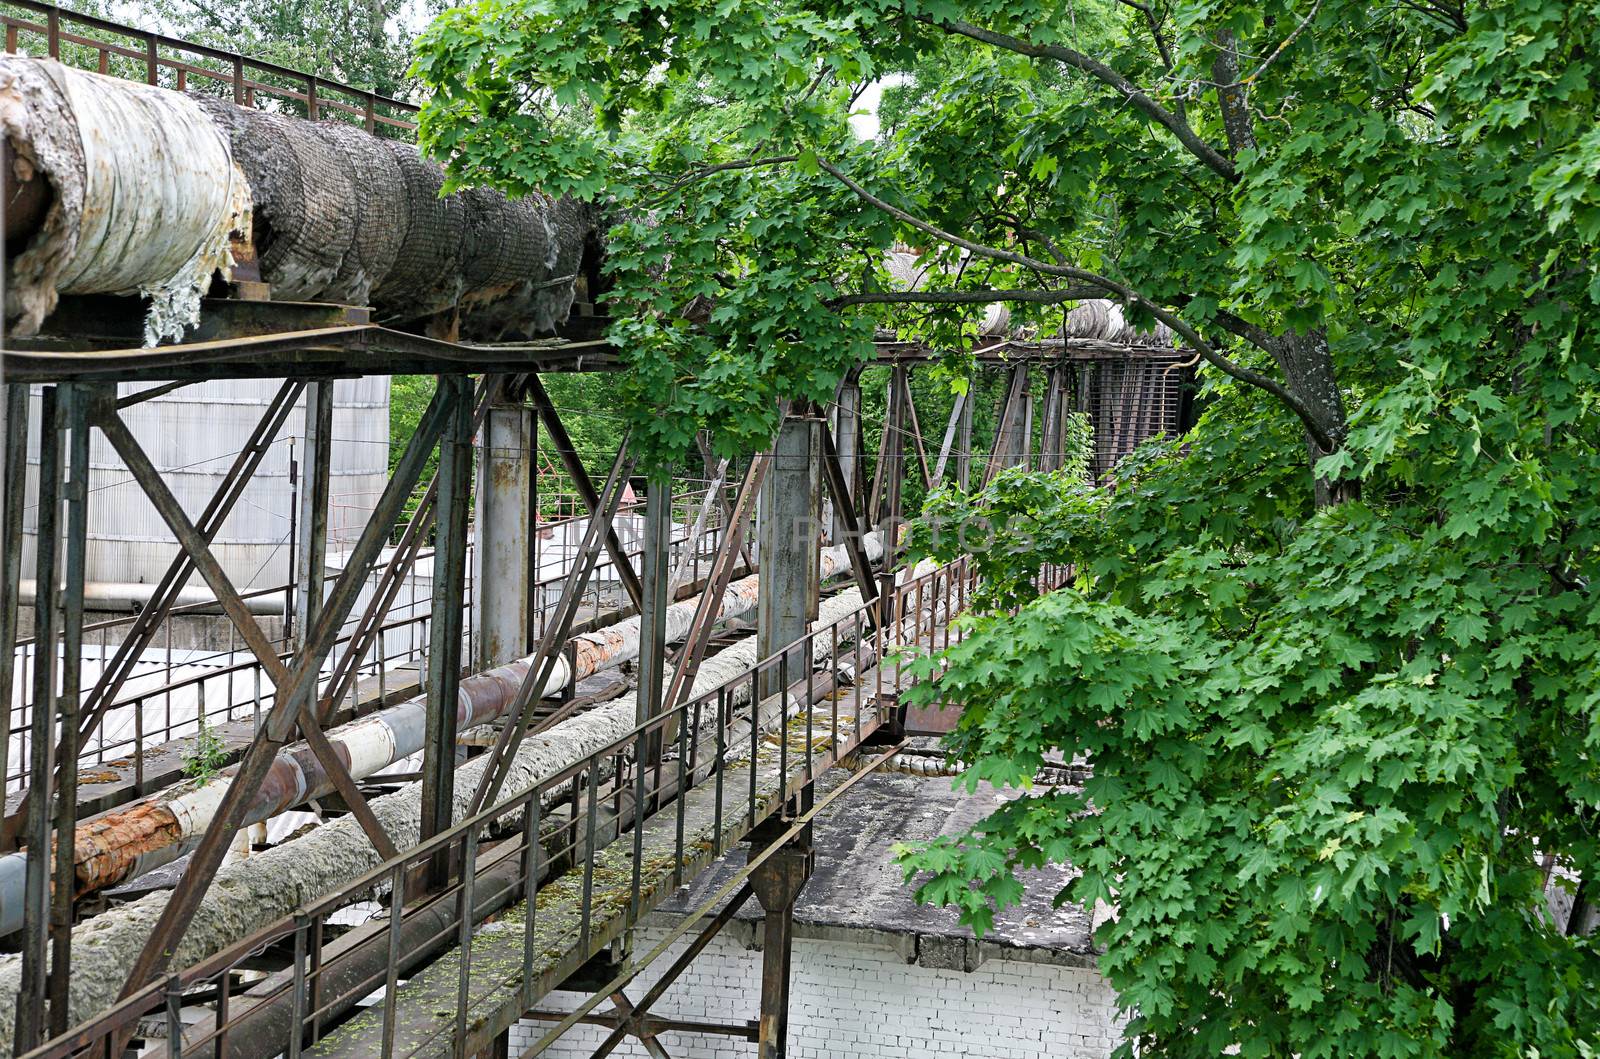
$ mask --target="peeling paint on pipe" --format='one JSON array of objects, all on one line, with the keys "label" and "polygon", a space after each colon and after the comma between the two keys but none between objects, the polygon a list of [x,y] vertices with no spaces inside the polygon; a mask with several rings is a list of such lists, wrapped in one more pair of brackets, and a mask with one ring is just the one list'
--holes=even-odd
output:
[{"label": "peeling paint on pipe", "polygon": [[[79,895],[111,886],[172,862],[195,847],[212,820],[237,768],[230,768],[202,787],[180,785],[78,825],[73,843]],[[328,732],[328,740],[355,780],[371,776],[423,749],[426,696],[418,696]],[[280,750],[248,807],[242,826],[262,822],[304,803],[331,794],[336,788],[319,759],[301,742]],[[457,721],[460,732],[498,720],[513,703],[533,661],[531,656],[462,680],[458,691]],[[641,619],[635,616],[607,629],[573,638],[577,681],[638,657]],[[28,855],[26,850],[0,858],[0,935],[20,930],[23,920],[22,868]],[[728,585],[718,616],[728,618],[754,610],[758,599],[759,575],[751,575]],[[686,637],[699,600],[693,597],[667,608],[666,637],[670,643]],[[848,570],[848,553],[842,545],[822,550],[818,570],[824,580]],[[572,679],[565,654],[559,658],[541,697],[558,694]],[[881,557],[881,537],[869,534],[863,541],[869,560]]]},{"label": "peeling paint on pipe", "polygon": [[[297,839],[221,868],[174,953],[174,966],[190,966],[363,875],[382,862],[355,818],[345,815]],[[69,1022],[76,1026],[111,1006],[125,983],[127,971],[163,910],[170,894],[159,891],[81,923],[73,930],[73,971],[69,985]],[[631,693],[595,709],[577,715],[525,741],[510,763],[504,790],[518,793],[626,736],[635,726],[636,699]],[[410,849],[420,840],[420,782],[370,802],[374,814],[400,849]],[[690,693],[703,694],[744,673],[757,662],[754,636],[704,660]],[[0,956],[0,1026],[13,1024],[20,976],[20,956]],[[465,819],[486,759],[478,757],[459,769],[451,822]],[[852,588],[821,603],[817,625],[821,627],[846,616],[862,604],[858,589]],[[825,658],[831,645],[826,637],[814,644],[817,659]],[[10,1055],[10,1040],[0,1034],[0,1059]],[[734,691],[740,706],[749,683],[743,681]]]}]

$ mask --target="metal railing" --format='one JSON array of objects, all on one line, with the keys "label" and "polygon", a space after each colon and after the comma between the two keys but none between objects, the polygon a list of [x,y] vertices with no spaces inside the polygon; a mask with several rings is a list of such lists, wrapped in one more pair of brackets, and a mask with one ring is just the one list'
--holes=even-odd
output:
[{"label": "metal railing", "polygon": [[231,88],[234,103],[254,107],[269,99],[312,120],[333,116],[342,120],[357,119],[369,133],[381,127],[414,134],[419,106],[309,73],[210,46],[141,29],[35,0],[5,0],[4,8],[20,9],[40,17],[41,21],[0,13],[0,24],[5,26],[5,52],[16,54],[28,43],[40,43],[46,56],[66,62],[76,57],[90,60],[73,64],[111,75],[187,91],[196,82]]},{"label": "metal railing", "polygon": [[[166,1055],[229,1056],[232,1040],[247,1039],[253,1019],[287,1003],[293,1015],[284,1054],[295,1059],[376,990],[393,1000],[402,971],[456,947],[462,966],[451,1020],[438,1019],[437,1034],[466,1032],[475,928],[560,878],[578,892],[576,936],[564,958],[581,961],[670,892],[645,877],[644,832],[672,824],[670,881],[675,889],[695,864],[720,855],[749,828],[786,806],[789,798],[882,725],[901,685],[903,652],[938,650],[963,636],[948,620],[963,607],[970,588],[970,565],[964,560],[896,585],[889,620],[877,622],[878,602],[865,603],[741,674],[643,723],[552,775],[401,854],[236,944],[129,996],[99,1017],[29,1053],[29,1057],[105,1056],[113,1036],[135,1032],[153,1016],[166,1027]],[[335,915],[376,894],[389,903],[388,920],[326,953]],[[521,975],[521,1000],[534,1004],[538,901],[523,913],[520,963],[502,985]],[[596,867],[606,848],[632,831],[632,879],[597,882]],[[250,981],[248,1008],[233,1010],[242,972],[260,969],[264,951],[292,951],[287,968]],[[709,792],[714,806],[709,839],[686,835],[686,795]],[[415,898],[415,881],[427,865],[443,858],[456,866],[447,888]],[[395,1056],[395,1008],[387,1005],[379,1055]],[[484,835],[509,821],[520,831],[482,856]],[[183,1019],[185,1002],[211,1008],[198,1022]],[[633,807],[661,806],[642,822]],[[427,1041],[407,1037],[408,1055]],[[650,752],[654,741],[666,749],[658,758]]]},{"label": "metal railing", "polygon": [[[145,751],[196,734],[203,729],[251,716],[257,725],[276,698],[262,663],[237,641],[234,629],[210,602],[174,607],[164,623],[164,646],[148,650],[128,682],[138,688],[121,692],[79,756],[81,766],[132,763],[135,794],[146,794]],[[358,709],[359,680],[377,684],[375,705],[388,699],[388,682],[396,668],[425,666],[429,640],[431,597],[418,591],[418,578],[412,576],[409,598],[396,599],[381,630],[362,654],[346,687],[352,710]],[[686,583],[697,584],[706,573],[726,531],[721,504],[714,504],[699,539],[691,542],[692,525],[706,490],[686,491],[673,502],[677,517],[670,547],[675,567],[683,558]],[[31,704],[34,639],[28,636],[15,644],[18,701],[11,705],[10,740],[4,789],[11,792],[27,785],[30,773]],[[209,652],[174,648],[172,619],[208,614],[227,631],[228,648]],[[613,560],[602,555],[586,593],[589,619],[624,602]],[[554,614],[565,575],[565,561],[558,555],[551,575],[538,577],[533,586],[534,639],[543,635],[545,622]],[[117,642],[113,634],[137,621],[130,615],[84,625],[85,655],[104,663]],[[327,694],[337,658],[348,652],[356,622],[353,615],[334,643],[318,691]],[[538,524],[541,535],[581,537],[586,515]],[[464,642],[468,658],[477,632],[472,607],[472,546],[469,542]],[[245,602],[267,598],[289,599],[293,585],[277,585],[240,594]],[[624,552],[635,562],[644,554],[641,535],[623,530]],[[272,640],[284,662],[293,657],[289,638]],[[541,542],[541,568],[550,568],[547,542]],[[433,557],[431,549],[417,553],[418,561]]]}]

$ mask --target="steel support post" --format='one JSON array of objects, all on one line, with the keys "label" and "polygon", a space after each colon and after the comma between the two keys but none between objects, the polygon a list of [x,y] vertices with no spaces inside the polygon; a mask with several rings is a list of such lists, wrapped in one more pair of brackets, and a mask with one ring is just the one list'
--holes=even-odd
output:
[{"label": "steel support post", "polygon": [[[195,852],[129,972],[121,997],[135,993],[165,970],[179,941],[210,885],[243,818],[249,800],[299,720],[310,715],[294,706],[316,682],[317,673],[298,664],[292,671],[273,674],[279,693],[241,762]],[[375,561],[446,422],[457,411],[447,394],[437,393],[423,415],[323,608],[323,612],[307,640],[309,652],[327,651],[353,607],[371,564]],[[121,423],[112,415],[99,421],[170,525],[219,599],[230,605],[236,627],[258,629],[247,611],[236,617],[238,597],[220,571],[204,540],[197,534]],[[109,1053],[119,1055],[132,1031],[118,1032]],[[336,756],[323,762],[335,776],[342,766]],[[261,661],[277,663],[276,655],[269,652]]]},{"label": "steel support post", "polygon": [[[642,571],[644,606],[641,615],[638,665],[637,719],[641,724],[662,712],[666,666],[666,635],[665,616],[669,601],[668,584],[670,577],[670,542],[673,526],[671,510],[671,478],[666,471],[657,471],[650,476],[646,503]],[[645,751],[646,761],[659,769],[663,740],[661,730],[652,733]]]},{"label": "steel support post", "polygon": [[329,380],[310,383],[305,392],[304,426],[295,554],[295,642],[298,649],[314,624],[321,609],[324,595],[330,492],[333,396],[334,381]]},{"label": "steel support post", "polygon": [[841,507],[856,504],[859,491],[859,458],[861,392],[858,371],[851,371],[839,385],[837,397],[829,417],[830,431],[843,475],[846,494],[844,498],[834,497],[834,514],[830,541],[836,544],[844,541],[847,528]]},{"label": "steel support post", "polygon": [[50,878],[51,787],[55,745],[54,730],[57,684],[57,596],[60,566],[58,557],[62,468],[61,429],[57,387],[46,387],[41,395],[36,520],[35,616],[32,696],[30,722],[30,781],[32,788],[25,827],[26,845],[34,854],[27,859],[24,887],[24,923],[15,1042],[18,1055],[40,1044],[46,1025],[46,971],[49,942]]},{"label": "steel support post", "polygon": [[970,485],[970,473],[972,449],[973,409],[973,398],[970,387],[978,380],[973,378],[961,403],[955,443],[957,484],[962,492],[968,492]]},{"label": "steel support post", "polygon": [[[472,419],[470,378],[439,376],[438,387],[452,391],[452,411],[440,443],[433,587],[427,677],[427,700],[422,775],[420,842],[451,827],[457,751],[457,703],[462,664],[462,638],[468,508],[472,463]],[[429,863],[428,880],[431,889],[443,889],[449,876],[448,852],[443,851]]]},{"label": "steel support post", "polygon": [[[883,568],[886,572],[893,567],[893,553],[897,545],[902,516],[903,485],[906,466],[906,410],[903,396],[908,391],[903,387],[891,386],[886,418],[886,450],[880,454],[880,470],[882,481],[882,493],[878,517],[878,528],[884,535],[884,557]],[[897,364],[893,370],[898,373],[906,369]]]},{"label": "steel support post", "polygon": [[1048,370],[1040,448],[1039,470],[1058,470],[1062,460],[1062,367],[1053,364]]},{"label": "steel support post", "polygon": [[[760,501],[758,531],[760,564],[757,615],[757,656],[765,659],[804,638],[818,606],[821,439],[822,421],[811,417],[791,416],[784,421],[775,442],[770,468],[763,483]],[[780,672],[775,666],[761,672],[759,693],[764,697],[780,691]],[[791,661],[791,675],[800,672]]]},{"label": "steel support post", "polygon": [[[902,383],[901,377],[907,369],[903,365],[897,364],[891,368],[892,376],[888,389],[883,443],[880,449],[875,492],[876,520],[880,528],[890,529],[887,525],[891,512],[890,492],[899,490],[905,468],[908,442],[905,396],[908,390]],[[897,506],[892,514],[897,518],[899,513]],[[892,540],[892,528],[891,537],[886,539],[886,547]]]},{"label": "steel support post", "polygon": [[1012,368],[997,420],[997,425],[992,457],[985,472],[984,483],[988,483],[998,471],[1021,462],[1027,449],[1024,433],[1026,418],[1026,393],[1028,381],[1028,365],[1021,363]]},{"label": "steel support post", "polygon": [[19,586],[21,570],[21,548],[27,465],[26,456],[28,430],[30,387],[19,384],[5,385],[5,422],[0,441],[4,446],[4,458],[0,465],[0,783],[8,775],[11,707],[14,695]]},{"label": "steel support post", "polygon": [[82,651],[83,607],[86,556],[89,455],[88,387],[78,385],[64,388],[66,420],[70,433],[66,451],[68,476],[64,492],[66,528],[64,581],[58,599],[59,613],[58,626],[62,649],[62,673],[57,706],[59,737],[55,808],[55,858],[51,901],[51,971],[49,979],[49,1030],[52,1037],[68,1030],[68,999],[71,968],[71,939],[76,886],[74,837],[77,820],[78,741]]},{"label": "steel support post", "polygon": [[531,570],[534,507],[533,498],[533,414],[529,407],[506,402],[495,393],[481,434],[476,507],[476,537],[474,547],[474,599],[478,642],[474,668],[482,671],[527,655],[529,648],[530,589],[534,579]]},{"label": "steel support post", "polygon": [[[812,832],[808,825],[750,873],[750,885],[764,911],[762,972],[758,1048],[758,1059],[782,1059],[786,1054],[789,997],[791,974],[794,906],[813,869]],[[762,831],[777,827],[777,821],[771,821],[751,837],[752,856],[769,843]]]}]

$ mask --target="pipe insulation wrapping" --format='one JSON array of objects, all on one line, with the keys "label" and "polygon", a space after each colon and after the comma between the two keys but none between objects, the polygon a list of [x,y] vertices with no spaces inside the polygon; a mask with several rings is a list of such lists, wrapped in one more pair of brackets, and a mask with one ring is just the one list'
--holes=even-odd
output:
[{"label": "pipe insulation wrapping", "polygon": [[[264,928],[381,865],[381,858],[353,816],[343,816],[281,845],[221,867],[174,953],[173,967],[187,967]],[[76,1026],[110,1008],[126,982],[127,972],[155,925],[170,895],[158,891],[83,922],[72,930],[73,967],[69,988],[69,1023]],[[625,737],[636,725],[636,695],[631,693],[525,739],[508,768],[503,789],[511,797]],[[410,849],[420,841],[421,781],[369,802],[371,810],[399,849]],[[692,685],[691,696],[705,694],[748,671],[757,660],[754,636],[704,659]],[[452,822],[464,819],[487,760],[486,755],[470,760],[455,772]],[[0,1026],[14,1023],[21,968],[20,955],[0,956]],[[862,605],[859,590],[854,587],[820,603],[816,628],[844,618]],[[831,639],[820,636],[814,643],[814,657],[827,658]],[[737,704],[745,703],[750,683],[743,680],[733,689]],[[0,1059],[11,1054],[9,1037],[0,1034]],[[840,644],[849,642],[841,629]]]},{"label": "pipe insulation wrapping", "polygon": [[199,104],[228,136],[254,194],[254,243],[263,276],[276,298],[372,305],[382,320],[414,319],[453,308],[463,310],[462,327],[475,336],[497,338],[509,332],[548,333],[565,319],[572,303],[586,237],[594,224],[588,208],[572,200],[533,195],[515,200],[488,189],[472,188],[444,196],[444,171],[410,145],[383,139],[336,121],[311,122],[239,106],[218,98],[199,96]]},{"label": "pipe insulation wrapping", "polygon": [[142,294],[151,299],[145,325],[146,344],[177,335],[198,321],[200,302],[214,272],[232,266],[231,234],[249,230],[250,194],[226,138],[192,99],[179,93],[87,72],[50,61],[0,56],[0,129],[16,153],[17,181],[43,176],[54,192],[45,220],[12,265],[5,314],[17,320],[15,334],[34,335],[62,294]]},{"label": "pipe insulation wrapping", "polygon": [[380,321],[401,323],[445,313],[444,334],[479,341],[550,334],[569,314],[596,230],[594,209],[570,199],[533,194],[513,201],[497,191],[473,187],[444,196],[445,171],[409,144],[383,139],[340,121],[308,121],[83,71],[48,60],[8,56],[0,58],[0,127],[15,155],[7,187],[22,187],[42,177],[50,200],[12,271],[6,314],[18,320],[16,335],[35,335],[62,294],[144,294],[151,299],[145,338],[152,345],[195,324],[213,273],[233,266],[233,238],[249,240],[274,300],[371,305]]},{"label": "pipe insulation wrapping", "polygon": [[[100,890],[169,863],[193,849],[210,826],[238,766],[231,766],[205,785],[181,784],[77,824],[74,837],[75,873],[79,895]],[[427,708],[426,697],[420,695],[328,731],[329,744],[355,780],[375,775],[423,749]],[[336,788],[322,761],[302,742],[281,749],[251,799],[242,824],[260,823],[304,803],[331,794]],[[541,697],[559,694],[568,684],[639,657],[641,620],[637,615],[608,628],[572,638],[575,673],[568,673],[568,655],[560,655],[546,685],[538,691]],[[457,725],[460,732],[499,720],[509,710],[533,663],[531,655],[461,680],[457,696]],[[22,888],[27,850],[0,857],[0,935],[22,927],[24,899]],[[755,610],[759,595],[759,574],[730,583],[722,596],[718,616],[725,620]],[[698,603],[698,596],[669,606],[665,615],[665,639],[672,643],[687,637]],[[848,569],[848,553],[842,545],[820,550],[819,573],[823,582]],[[882,555],[882,535],[867,534],[862,544],[869,561]]]}]

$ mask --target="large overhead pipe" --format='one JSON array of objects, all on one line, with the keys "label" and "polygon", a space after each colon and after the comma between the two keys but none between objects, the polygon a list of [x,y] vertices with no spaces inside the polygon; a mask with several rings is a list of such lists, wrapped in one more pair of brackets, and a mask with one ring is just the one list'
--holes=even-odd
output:
[{"label": "large overhead pipe", "polygon": [[[251,857],[222,866],[174,953],[173,966],[188,966],[260,930],[379,866],[381,858],[358,823],[348,815],[316,828],[301,837]],[[127,969],[146,941],[170,895],[159,891],[84,922],[73,930],[73,971],[70,984],[69,1017],[74,1026],[94,1017],[114,1003],[126,981]],[[522,791],[626,736],[636,726],[635,697],[631,694],[569,719],[523,742],[508,768],[504,790]],[[418,782],[370,802],[371,810],[398,847],[404,850],[418,844],[422,785]],[[754,636],[703,661],[690,692],[702,695],[749,671],[757,660]],[[486,760],[481,756],[465,764],[457,774],[451,822],[465,819]],[[0,1026],[14,1021],[20,969],[19,957],[0,957]],[[848,616],[862,605],[859,590],[852,588],[821,603],[817,624],[821,627]],[[818,661],[827,657],[832,638],[819,638],[812,647]],[[743,705],[749,682],[740,682],[733,691],[737,705]],[[9,1055],[9,1040],[0,1034],[0,1058]]]},{"label": "large overhead pipe", "polygon": [[237,251],[253,254],[274,298],[373,306],[380,320],[405,321],[446,314],[445,331],[464,337],[489,339],[549,333],[568,316],[596,229],[589,206],[535,194],[518,200],[478,187],[443,196],[444,170],[410,146],[334,121],[307,121],[71,68],[47,59],[5,56],[0,57],[0,118],[9,245],[18,250],[8,276],[6,313],[20,336],[35,334],[62,294],[141,294],[152,301],[146,323],[146,343],[177,337],[198,321],[201,302],[217,272],[230,279]]},{"label": "large overhead pipe", "polygon": [[[195,847],[211,822],[236,770],[232,767],[199,788],[185,783],[77,825],[74,843],[75,872],[79,894],[97,891],[171,862]],[[372,776],[422,749],[427,705],[420,695],[328,732],[328,740],[355,780]],[[306,802],[333,794],[335,787],[321,760],[302,742],[282,749],[253,797],[243,823],[259,823]],[[561,656],[541,696],[558,694],[571,683],[639,656],[641,620],[636,616],[606,629],[573,638],[570,655]],[[496,721],[510,708],[534,660],[531,656],[462,680],[457,697],[458,732]],[[23,881],[28,850],[0,857],[0,935],[20,929],[23,921]],[[758,605],[758,574],[731,583],[723,594],[719,617],[725,619],[749,612]],[[699,600],[691,597],[666,609],[666,636],[670,643],[686,637]],[[824,580],[849,570],[848,554],[842,545],[821,552],[818,572]],[[863,540],[869,559],[881,557],[881,537],[873,533]]]}]

